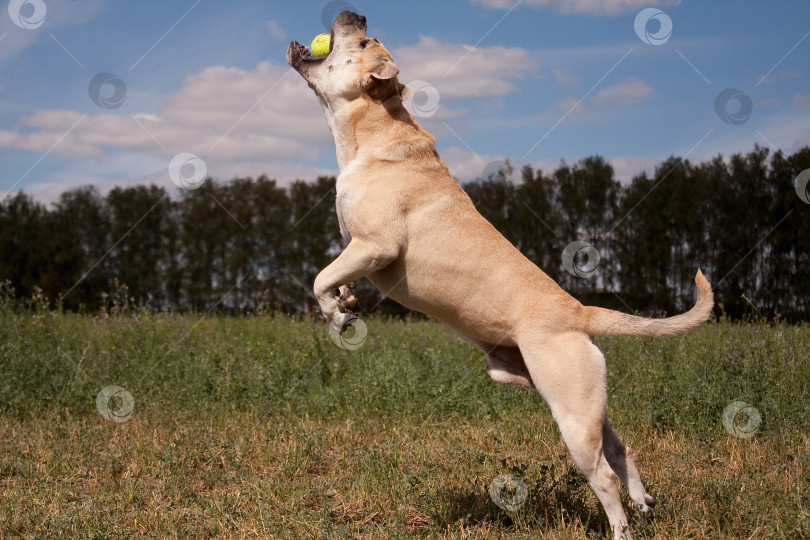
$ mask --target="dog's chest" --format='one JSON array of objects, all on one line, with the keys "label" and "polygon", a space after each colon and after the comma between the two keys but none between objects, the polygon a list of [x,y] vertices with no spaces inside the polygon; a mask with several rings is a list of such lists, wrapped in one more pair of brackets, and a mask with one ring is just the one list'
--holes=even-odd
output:
[{"label": "dog's chest", "polygon": [[355,160],[342,170],[337,179],[336,186],[336,212],[339,224],[341,236],[347,244],[351,241],[351,233],[348,228],[347,223],[347,219],[350,215],[352,211],[352,207],[356,198],[356,189],[353,188],[351,174],[358,167],[357,160]]},{"label": "dog's chest", "polygon": [[336,213],[340,229],[341,236],[347,245],[351,240],[351,234],[348,229],[346,223],[346,217],[347,213],[346,208],[348,206],[345,192],[342,197],[339,189],[336,198]]}]

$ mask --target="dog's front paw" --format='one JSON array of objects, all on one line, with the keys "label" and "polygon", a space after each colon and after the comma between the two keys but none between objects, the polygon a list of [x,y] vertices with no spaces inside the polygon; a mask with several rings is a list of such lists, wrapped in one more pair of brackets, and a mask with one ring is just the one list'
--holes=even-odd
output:
[{"label": "dog's front paw", "polygon": [[335,297],[335,298],[342,311],[346,313],[355,314],[358,312],[358,300],[354,294],[356,284],[355,282],[351,282],[339,288],[340,295]]}]

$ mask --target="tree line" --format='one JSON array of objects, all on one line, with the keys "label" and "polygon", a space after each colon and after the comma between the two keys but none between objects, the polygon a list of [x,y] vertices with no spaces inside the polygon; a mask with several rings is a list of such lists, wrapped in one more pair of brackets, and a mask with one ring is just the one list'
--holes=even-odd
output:
[{"label": "tree line", "polygon": [[[515,172],[507,162],[484,177],[463,185],[480,212],[531,260],[583,302],[649,315],[673,314],[689,307],[694,300],[694,273],[701,267],[714,287],[718,314],[737,319],[751,315],[792,320],[810,319],[810,205],[794,184],[799,172],[810,168],[810,147],[788,157],[757,146],[752,152],[695,164],[674,156],[658,165],[652,175],[639,174],[626,186],[616,180],[612,166],[596,155],[547,173],[529,166]],[[245,313],[262,310],[309,312],[318,309],[310,291],[316,274],[338,254],[343,246],[334,210],[335,178],[321,177],[313,182],[297,181],[285,188],[265,176],[223,182],[207,181],[199,189],[173,194],[156,185],[114,188],[104,197],[92,186],[64,191],[56,202],[47,207],[21,191],[0,201],[0,290],[25,304],[42,297],[68,311],[92,312],[125,306],[147,306],[156,310]],[[405,312],[363,281],[358,286],[362,311]]]}]

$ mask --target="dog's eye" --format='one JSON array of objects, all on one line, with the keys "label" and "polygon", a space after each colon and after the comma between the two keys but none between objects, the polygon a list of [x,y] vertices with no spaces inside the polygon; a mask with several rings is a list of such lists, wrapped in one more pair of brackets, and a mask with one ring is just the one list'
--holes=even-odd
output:
[{"label": "dog's eye", "polygon": [[359,43],[359,44],[361,48],[366,48],[366,47],[370,40],[364,40]]}]

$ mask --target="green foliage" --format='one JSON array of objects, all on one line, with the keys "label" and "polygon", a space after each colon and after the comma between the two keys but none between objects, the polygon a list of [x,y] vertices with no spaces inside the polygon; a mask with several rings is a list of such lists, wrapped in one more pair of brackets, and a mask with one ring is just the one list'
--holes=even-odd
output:
[{"label": "green foliage", "polygon": [[[694,298],[693,276],[699,266],[712,282],[720,313],[738,321],[753,316],[792,321],[810,319],[810,226],[810,207],[797,196],[792,182],[799,172],[810,167],[810,147],[788,157],[757,146],[752,152],[695,164],[673,156],[659,165],[651,176],[642,173],[624,187],[615,179],[612,167],[599,155],[569,165],[563,162],[550,175],[526,166],[513,182],[510,167],[464,186],[479,211],[523,253],[584,303],[649,314],[672,314],[689,308]],[[343,246],[334,209],[334,178],[322,177],[311,183],[297,181],[285,188],[264,176],[257,179],[240,178],[224,183],[209,181],[198,189],[175,195],[155,186],[116,188],[103,198],[92,186],[66,191],[50,209],[21,192],[0,202],[0,279],[9,279],[23,302],[30,305],[36,287],[55,304],[69,311],[94,312],[121,286],[126,285],[131,303],[161,311],[182,311],[244,313],[272,309],[294,314],[318,309],[310,292],[316,274],[337,256]],[[598,272],[591,278],[574,277],[563,268],[562,255],[566,245],[577,240],[590,242],[601,255]],[[357,288],[362,310],[402,315],[406,314],[362,279]]]},{"label": "green foliage", "polygon": [[[95,317],[60,314],[40,308],[32,314],[16,314],[10,300],[0,307],[0,409],[26,415],[43,409],[81,414],[95,409],[95,397],[103,387],[116,384],[132,394],[139,409],[232,407],[320,416],[384,415],[429,417],[451,415],[496,418],[539,406],[538,396],[491,383],[484,370],[484,354],[440,325],[431,321],[370,318],[365,344],[354,352],[337,347],[329,338],[326,325],[309,317],[264,316],[232,318],[200,315],[172,316],[112,300],[110,309]],[[724,406],[737,399],[754,405],[763,417],[760,434],[784,437],[788,431],[806,428],[810,410],[810,335],[806,326],[721,323],[706,325],[685,336],[663,339],[615,338],[599,340],[608,359],[611,414],[621,422],[646,423],[664,430],[678,425],[703,433],[718,432]]]}]

